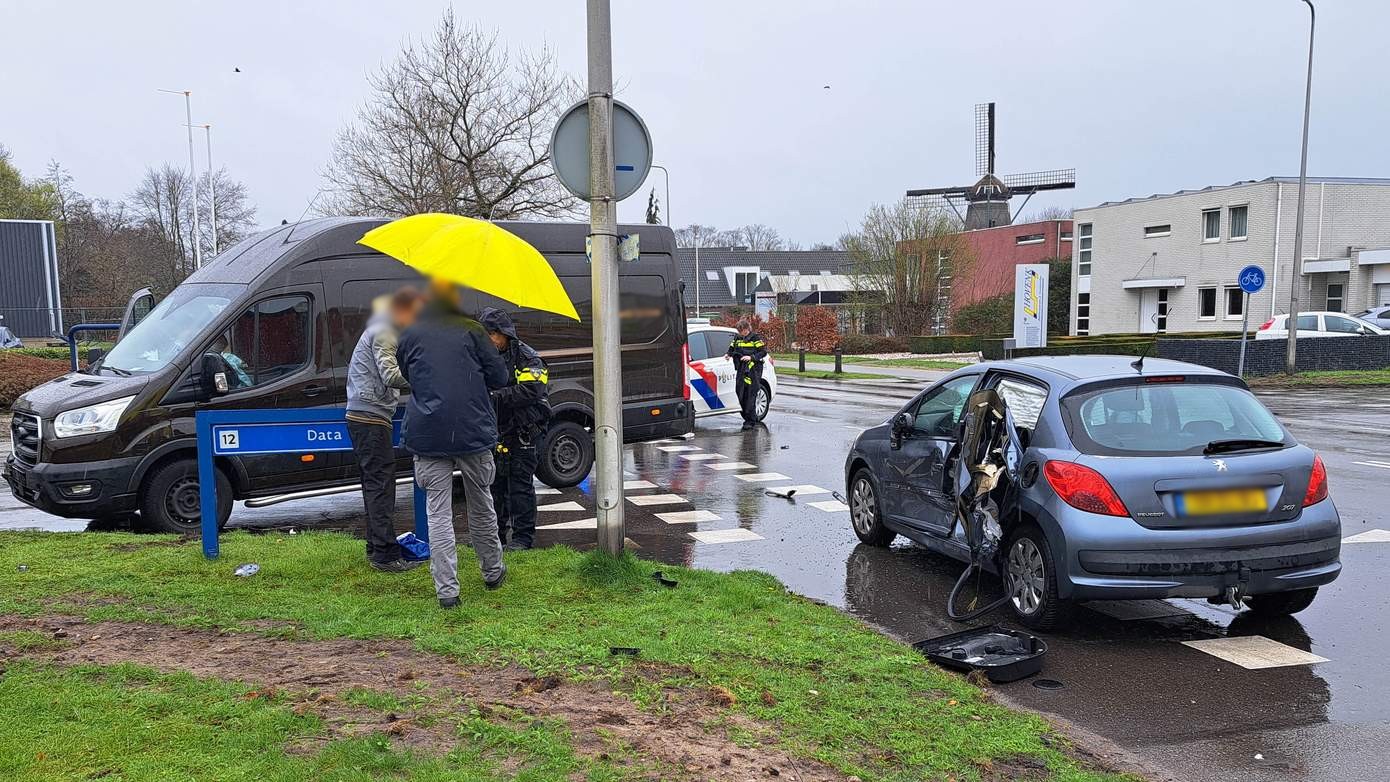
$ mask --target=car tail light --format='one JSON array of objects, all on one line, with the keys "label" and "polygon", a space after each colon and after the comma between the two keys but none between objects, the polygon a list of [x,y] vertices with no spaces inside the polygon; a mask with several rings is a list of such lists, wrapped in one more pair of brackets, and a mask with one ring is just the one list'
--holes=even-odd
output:
[{"label": "car tail light", "polygon": [[682,357],[683,361],[682,374],[683,398],[688,401],[691,397],[691,390],[689,381],[687,377],[687,373],[690,360],[689,346],[687,342],[682,345]]},{"label": "car tail light", "polygon": [[1271,319],[1263,323],[1257,330],[1263,331],[1271,328],[1275,320]]},{"label": "car tail light", "polygon": [[1302,505],[1306,507],[1325,500],[1328,496],[1328,487],[1327,476],[1324,464],[1320,457],[1315,455],[1309,482]]},{"label": "car tail light", "polygon": [[1087,512],[1115,516],[1130,516],[1127,508],[1105,478],[1094,469],[1073,462],[1048,461],[1043,469],[1049,485],[1068,505]]}]

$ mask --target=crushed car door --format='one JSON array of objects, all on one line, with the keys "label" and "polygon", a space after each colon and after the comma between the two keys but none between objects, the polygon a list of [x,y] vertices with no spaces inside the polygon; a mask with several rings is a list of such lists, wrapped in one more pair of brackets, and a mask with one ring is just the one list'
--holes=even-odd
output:
[{"label": "crushed car door", "polygon": [[924,394],[908,412],[912,417],[912,424],[902,435],[896,447],[890,448],[887,461],[885,512],[895,523],[942,535],[949,531],[954,507],[954,495],[950,487],[947,465],[956,442],[961,413],[972,390],[979,378],[977,374],[950,379]]}]

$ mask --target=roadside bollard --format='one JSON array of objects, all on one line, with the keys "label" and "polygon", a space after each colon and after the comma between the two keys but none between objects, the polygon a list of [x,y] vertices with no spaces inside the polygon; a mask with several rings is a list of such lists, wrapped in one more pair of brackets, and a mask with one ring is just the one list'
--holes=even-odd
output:
[{"label": "roadside bollard", "polygon": [[798,351],[798,371],[802,373],[806,373],[806,350],[804,347],[800,347]]},{"label": "roadside bollard", "polygon": [[842,365],[842,349],[840,345],[836,345],[834,352],[834,373],[839,374],[843,372]]}]

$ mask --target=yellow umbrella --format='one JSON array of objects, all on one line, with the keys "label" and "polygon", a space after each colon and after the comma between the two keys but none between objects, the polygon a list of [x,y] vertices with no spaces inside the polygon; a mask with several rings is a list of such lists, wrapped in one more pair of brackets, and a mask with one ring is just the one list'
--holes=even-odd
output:
[{"label": "yellow umbrella", "polygon": [[428,276],[440,278],[478,290],[521,306],[559,314],[578,321],[579,316],[558,278],[544,256],[521,238],[490,222],[450,214],[428,213],[401,218],[367,232],[358,242],[394,258]]}]

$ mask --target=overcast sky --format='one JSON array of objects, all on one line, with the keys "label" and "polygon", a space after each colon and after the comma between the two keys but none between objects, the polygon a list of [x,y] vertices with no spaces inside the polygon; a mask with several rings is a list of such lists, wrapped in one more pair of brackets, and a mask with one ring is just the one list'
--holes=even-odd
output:
[{"label": "overcast sky", "polygon": [[[998,168],[1001,173],[1076,167],[1078,189],[1035,198],[1027,207],[1085,206],[1112,199],[1297,172],[1308,13],[1299,0],[995,0],[991,2],[756,0],[686,2],[613,0],[614,62],[624,99],[643,116],[654,137],[655,161],[671,169],[671,213],[677,226],[695,221],[725,227],[760,221],[805,244],[833,239],[857,222],[869,204],[896,200],[907,188],[970,183],[973,178],[973,103],[998,102]],[[214,153],[248,188],[263,226],[298,217],[318,188],[332,139],[366,97],[366,75],[392,59],[403,41],[431,33],[447,3],[436,0],[326,0],[199,2],[6,0],[6,44],[0,48],[0,137],[26,175],[38,176],[49,159],[62,161],[88,195],[117,197],[130,193],[147,164],[186,161],[182,100],[156,88],[193,90],[195,122],[214,123]],[[1386,43],[1390,5],[1382,0],[1322,0],[1315,71],[1310,175],[1390,176]],[[553,46],[567,71],[585,73],[583,0],[453,3],[460,20],[474,20],[518,47]],[[623,220],[641,220],[646,187],[620,207]],[[646,183],[664,189],[659,170]]]}]

